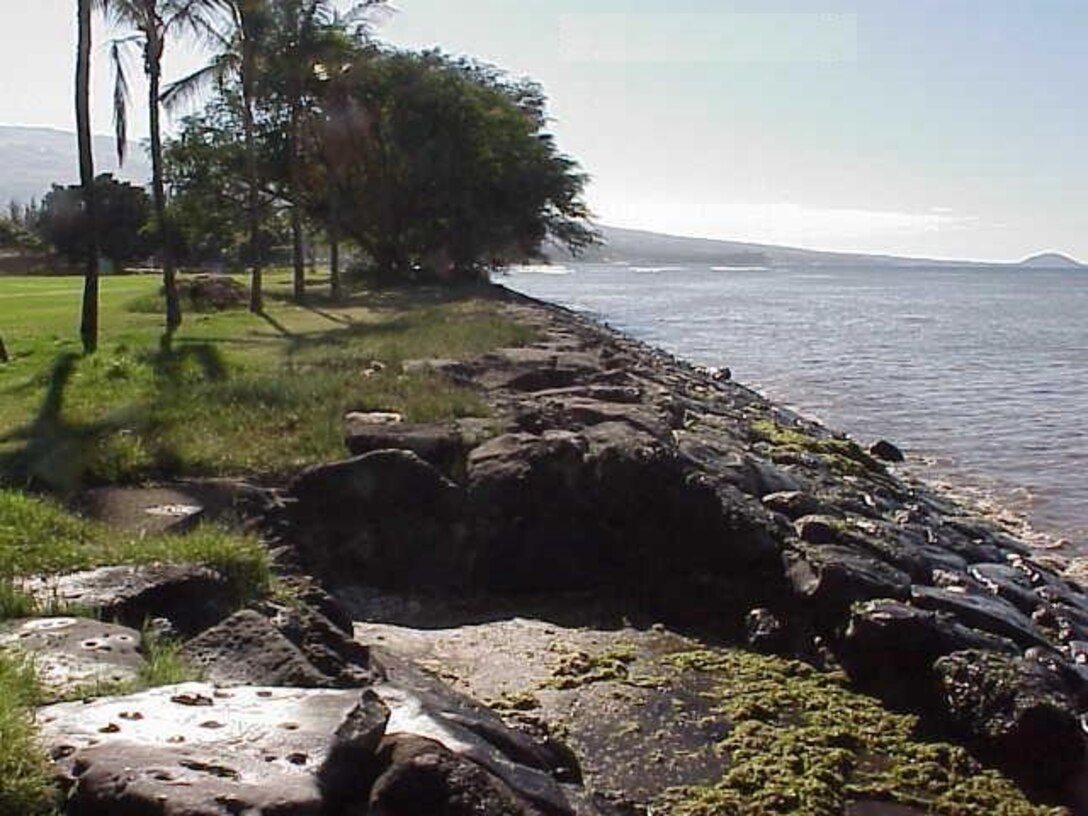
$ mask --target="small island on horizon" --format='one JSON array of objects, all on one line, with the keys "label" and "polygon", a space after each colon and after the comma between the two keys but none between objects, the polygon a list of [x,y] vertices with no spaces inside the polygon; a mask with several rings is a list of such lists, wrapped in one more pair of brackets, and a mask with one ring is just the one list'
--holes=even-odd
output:
[{"label": "small island on horizon", "polygon": [[1017,266],[1041,269],[1065,269],[1084,268],[1084,264],[1064,254],[1056,252],[1044,252],[1027,258],[1020,262]]}]

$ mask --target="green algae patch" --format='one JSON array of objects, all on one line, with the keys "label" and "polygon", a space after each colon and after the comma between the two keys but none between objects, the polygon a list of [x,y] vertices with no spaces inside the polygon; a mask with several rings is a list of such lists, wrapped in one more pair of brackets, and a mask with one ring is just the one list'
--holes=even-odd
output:
[{"label": "green algae patch", "polygon": [[628,680],[630,664],[634,662],[637,656],[637,651],[633,646],[622,644],[596,655],[580,650],[563,651],[551,677],[542,684],[544,687],[565,690],[573,689],[599,682]]},{"label": "green algae patch", "polygon": [[918,738],[916,717],[889,713],[874,699],[849,691],[841,675],[821,673],[803,663],[737,651],[701,650],[670,655],[663,660],[678,671],[712,674],[714,711],[731,725],[716,747],[725,767],[721,780],[715,784],[671,789],[660,803],[671,816],[771,816],[778,813],[811,816],[841,816],[851,801],[877,801],[901,804],[941,816],[1058,816],[1063,810],[1032,805],[1010,781],[994,771],[983,768],[962,748]]},{"label": "green algae patch", "polygon": [[820,458],[830,470],[848,475],[863,476],[884,473],[885,468],[854,442],[848,439],[830,437],[824,438],[807,434],[797,429],[784,427],[769,420],[755,420],[750,427],[754,434],[777,450],[779,454],[784,453],[798,455],[809,454]]}]

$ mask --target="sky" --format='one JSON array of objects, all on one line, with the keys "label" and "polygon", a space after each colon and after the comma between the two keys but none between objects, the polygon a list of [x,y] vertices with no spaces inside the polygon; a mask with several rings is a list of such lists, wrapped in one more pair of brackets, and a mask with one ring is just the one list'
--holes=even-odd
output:
[{"label": "sky", "polygon": [[[670,0],[396,0],[397,11],[381,26],[380,35],[394,44],[470,54],[541,82],[551,101],[552,128],[562,150],[577,158],[591,178],[586,198],[602,223],[680,234],[844,251],[880,252],[920,257],[1013,260],[1050,249],[1088,260],[1088,47],[1088,2],[1069,0]],[[75,25],[74,0],[0,0],[0,124],[42,125],[71,130]],[[111,80],[104,41],[112,34],[100,30],[95,56],[94,130],[111,133]],[[176,46],[168,53],[167,76],[180,76],[200,64],[202,55]],[[130,133],[145,136],[147,118],[135,109]]]}]

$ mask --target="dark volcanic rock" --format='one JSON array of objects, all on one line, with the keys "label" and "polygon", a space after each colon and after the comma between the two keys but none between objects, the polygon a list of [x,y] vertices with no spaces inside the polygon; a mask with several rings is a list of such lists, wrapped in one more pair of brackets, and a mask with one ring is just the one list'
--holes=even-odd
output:
[{"label": "dark volcanic rock", "polygon": [[879,459],[890,462],[901,462],[905,461],[905,457],[902,451],[894,444],[886,440],[879,440],[870,446],[869,450],[869,454]]},{"label": "dark volcanic rock", "polygon": [[934,662],[940,657],[968,649],[981,649],[1017,655],[1020,649],[1011,641],[971,629],[959,623],[950,615],[919,609],[903,602],[884,599],[857,604],[853,609],[845,636],[835,644],[836,655],[853,680],[863,689],[876,694],[893,706],[932,711],[936,704],[938,689],[932,670]]},{"label": "dark volcanic rock", "polygon": [[384,816],[477,816],[482,813],[506,816],[540,816],[541,812],[522,799],[507,786],[475,764],[455,755],[436,742],[418,737],[390,737],[383,749],[382,756],[389,766],[375,783],[369,799],[370,812]]},{"label": "dark volcanic rock", "polygon": [[1042,598],[1034,591],[1029,575],[1014,566],[1003,564],[975,564],[967,569],[967,574],[987,590],[1015,606],[1023,613],[1030,616],[1042,602]]},{"label": "dark volcanic rock", "polygon": [[832,545],[807,545],[788,556],[788,575],[796,592],[813,603],[822,618],[837,617],[845,613],[854,602],[878,598],[906,599],[909,595],[911,583],[908,575],[872,557],[847,547]]},{"label": "dark volcanic rock", "polygon": [[601,371],[600,359],[595,355],[582,352],[566,352],[547,349],[517,348],[497,351],[480,359],[474,367],[474,380],[486,389],[493,390],[501,389],[516,392],[536,392],[590,383]]},{"label": "dark volcanic rock", "polygon": [[669,432],[668,418],[653,410],[641,405],[608,402],[577,396],[553,397],[534,402],[531,408],[519,411],[515,421],[519,429],[535,433],[557,427],[574,430],[578,430],[607,423],[625,423],[659,440],[667,437]]},{"label": "dark volcanic rock", "polygon": [[1034,793],[1054,796],[1056,791],[1065,793],[1084,763],[1085,740],[1078,714],[1077,696],[1062,675],[1044,662],[988,652],[974,650],[954,654],[937,660],[935,668],[945,700],[947,721],[953,729],[968,740],[979,755],[995,764]]},{"label": "dark volcanic rock", "polygon": [[393,449],[410,451],[448,476],[454,476],[463,472],[467,453],[473,440],[466,440],[456,425],[375,424],[371,423],[351,424],[349,421],[345,439],[346,446],[352,455],[358,456],[376,451]]},{"label": "dark volcanic rock", "polygon": [[812,516],[805,516],[795,522],[794,527],[800,539],[806,543],[819,545],[824,544],[834,544],[840,540],[841,534],[838,525],[838,520],[830,517]]},{"label": "dark volcanic rock", "polygon": [[359,702],[345,717],[336,729],[331,747],[318,773],[319,784],[324,802],[325,812],[336,814],[360,810],[362,802],[369,798],[373,784],[385,763],[377,754],[392,712],[372,690],[366,690]]},{"label": "dark volcanic rock", "polygon": [[202,668],[205,676],[210,681],[224,686],[254,684],[274,686],[293,686],[305,688],[322,688],[332,686],[330,680],[310,663],[302,652],[263,616],[251,610],[242,610],[183,645],[181,654],[189,662]]},{"label": "dark volcanic rock", "polygon": [[337,687],[356,687],[369,684],[375,679],[370,667],[370,655],[367,647],[355,641],[350,632],[346,632],[315,609],[299,602],[284,608],[273,617],[273,622],[282,635],[295,645],[309,663],[329,680],[330,685]]},{"label": "dark volcanic rock", "polygon": [[[505,780],[508,785],[548,809],[563,809],[566,799],[556,780],[580,776],[580,769],[570,766],[570,755],[560,756],[550,747],[519,731],[511,730],[494,712],[385,650],[375,650],[375,663],[388,679],[388,686],[381,689],[387,700],[399,702],[391,731],[408,730],[422,735],[445,734],[461,747],[460,752]],[[412,728],[400,728],[407,718]]]},{"label": "dark volcanic rock", "polygon": [[465,584],[468,554],[460,548],[463,490],[411,451],[383,450],[305,471],[288,490],[287,518],[293,526],[293,544],[302,566],[334,584],[350,581],[399,586],[454,588]]},{"label": "dark volcanic rock", "polygon": [[941,611],[951,614],[968,626],[1013,640],[1025,648],[1032,646],[1048,646],[1049,644],[1028,618],[1011,604],[995,596],[924,586],[914,586],[911,590],[912,603],[922,608]]},{"label": "dark volcanic rock", "polygon": [[[766,526],[726,506],[718,493],[653,436],[627,423],[607,422],[576,433],[565,431],[505,435],[478,447],[470,456],[468,475],[473,531],[478,546],[476,584],[505,591],[530,591],[611,587],[633,595],[646,606],[675,608],[688,602],[700,604],[706,599],[690,591],[694,581],[710,576],[728,576],[739,567],[749,569],[778,559]],[[720,603],[729,603],[728,593],[713,590]]]},{"label": "dark volcanic rock", "polygon": [[758,608],[750,611],[746,619],[746,634],[748,644],[757,651],[768,653],[776,653],[783,652],[788,644],[788,635],[786,626],[781,619],[770,610],[765,608]]},{"label": "dark volcanic rock", "polygon": [[822,516],[827,517],[833,515],[830,507],[812,495],[799,491],[785,491],[763,495],[761,501],[767,509],[781,514],[792,520],[796,520],[804,516]]},{"label": "dark volcanic rock", "polygon": [[150,619],[166,619],[177,632],[192,634],[216,623],[230,614],[235,605],[229,582],[217,572],[200,565],[164,565],[104,567],[89,571],[27,580],[21,586],[46,609],[52,604],[61,604],[93,610],[103,619],[140,629]]}]

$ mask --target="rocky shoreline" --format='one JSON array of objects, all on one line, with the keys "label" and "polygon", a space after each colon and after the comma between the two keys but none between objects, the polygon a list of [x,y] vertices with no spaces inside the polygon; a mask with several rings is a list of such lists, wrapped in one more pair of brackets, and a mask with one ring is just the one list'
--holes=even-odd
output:
[{"label": "rocky shoreline", "polygon": [[[493,415],[438,425],[407,425],[388,413],[354,413],[346,419],[347,459],[307,470],[281,489],[242,489],[240,508],[265,532],[291,592],[230,615],[212,577],[130,570],[123,602],[93,596],[94,576],[69,577],[62,596],[130,625],[154,618],[186,639],[181,653],[204,670],[204,683],[42,708],[39,722],[68,795],[67,813],[299,813],[452,814],[811,813],[902,816],[925,813],[1040,813],[984,768],[1001,770],[1034,800],[1088,813],[1083,716],[1088,705],[1088,596],[1052,559],[1002,528],[897,471],[895,446],[862,447],[762,398],[718,372],[699,369],[556,307],[498,290],[505,313],[535,329],[537,341],[468,361],[412,360],[480,393]],[[812,743],[834,780],[814,794],[811,779],[762,762],[769,737],[751,721]],[[735,780],[738,772],[774,777],[772,804],[746,810],[736,802],[758,795]],[[826,714],[869,711],[870,735],[833,734]],[[106,630],[76,635],[76,652],[102,651],[103,639],[133,636]],[[925,748],[935,738],[967,747],[975,759],[949,751]],[[841,695],[870,694],[906,720]]]}]

